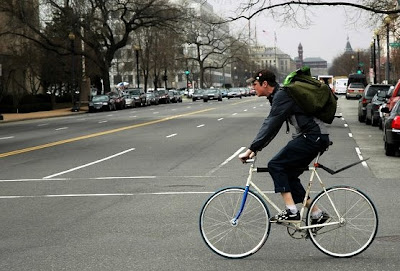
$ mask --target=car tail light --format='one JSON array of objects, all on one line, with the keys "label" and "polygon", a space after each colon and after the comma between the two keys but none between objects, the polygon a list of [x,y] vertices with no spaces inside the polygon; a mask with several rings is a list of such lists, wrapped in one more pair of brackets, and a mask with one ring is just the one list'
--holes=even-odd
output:
[{"label": "car tail light", "polygon": [[362,100],[362,104],[368,104],[368,100],[364,98]]},{"label": "car tail light", "polygon": [[396,116],[393,120],[391,125],[392,127],[392,129],[400,129],[400,116]]},{"label": "car tail light", "polygon": [[354,90],[352,89],[348,89],[348,92],[354,92]]}]

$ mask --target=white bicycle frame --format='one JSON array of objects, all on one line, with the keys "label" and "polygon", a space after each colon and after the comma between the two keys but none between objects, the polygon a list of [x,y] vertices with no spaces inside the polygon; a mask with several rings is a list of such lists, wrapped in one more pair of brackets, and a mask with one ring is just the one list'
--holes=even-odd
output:
[{"label": "white bicycle frame", "polygon": [[[302,205],[300,212],[300,221],[296,223],[289,223],[299,230],[316,228],[331,225],[337,225],[343,222],[341,217],[337,209],[325,187],[325,186],[317,172],[317,169],[319,165],[318,162],[320,155],[319,153],[315,160],[314,165],[309,167],[307,171],[311,171],[311,175],[308,183],[305,196]],[[314,177],[317,177],[322,189],[328,198],[336,214],[339,219],[337,222],[330,222],[321,224],[317,224],[308,226],[301,226],[306,206],[306,203],[310,193]],[[239,218],[242,211],[243,211],[248,191],[251,187],[255,189],[260,196],[266,201],[278,212],[283,211],[252,181],[252,176],[254,172],[257,172],[255,165],[256,158],[245,161],[247,163],[251,163],[249,171],[249,175],[247,179],[246,186],[243,198],[241,207],[237,215],[232,221],[233,224],[235,224]],[[287,226],[290,224],[281,224]]]}]

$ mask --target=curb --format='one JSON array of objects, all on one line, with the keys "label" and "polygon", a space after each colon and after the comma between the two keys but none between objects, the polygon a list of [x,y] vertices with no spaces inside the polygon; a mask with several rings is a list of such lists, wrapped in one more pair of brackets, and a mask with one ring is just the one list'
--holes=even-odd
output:
[{"label": "curb", "polygon": [[16,114],[18,113],[12,114],[0,114],[0,124],[2,123],[6,123],[22,121],[28,120],[41,119],[52,118],[68,116],[87,113],[88,111],[84,109],[76,112],[73,112],[69,110],[61,111],[61,109],[58,113],[57,110],[48,111],[44,111],[24,114],[22,113]]}]

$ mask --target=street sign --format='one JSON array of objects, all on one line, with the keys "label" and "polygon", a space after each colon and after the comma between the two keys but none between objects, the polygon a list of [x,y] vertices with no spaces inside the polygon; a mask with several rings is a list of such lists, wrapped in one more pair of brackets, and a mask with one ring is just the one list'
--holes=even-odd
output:
[{"label": "street sign", "polygon": [[394,43],[389,43],[390,46],[396,48],[400,47],[400,42],[392,42]]}]

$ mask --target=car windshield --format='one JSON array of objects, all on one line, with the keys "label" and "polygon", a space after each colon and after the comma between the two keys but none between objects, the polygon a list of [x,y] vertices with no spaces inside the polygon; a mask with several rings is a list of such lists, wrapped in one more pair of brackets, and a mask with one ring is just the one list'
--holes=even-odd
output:
[{"label": "car windshield", "polygon": [[109,98],[107,97],[109,96],[103,95],[99,96],[93,96],[92,101],[95,102],[99,102],[108,101]]},{"label": "car windshield", "polygon": [[389,85],[387,86],[375,86],[371,85],[371,87],[370,85],[366,92],[366,96],[373,96],[379,91],[385,91],[389,90],[390,86]]},{"label": "car windshield", "polygon": [[214,89],[211,89],[207,90],[207,93],[210,94],[214,94],[218,92],[218,90]]},{"label": "car windshield", "polygon": [[196,90],[195,89],[194,94],[202,94],[203,92],[203,90]]},{"label": "car windshield", "polygon": [[364,85],[361,83],[352,83],[348,86],[351,88],[364,88]]},{"label": "car windshield", "polygon": [[140,90],[138,89],[134,89],[136,90],[131,90],[128,92],[132,95],[140,95]]}]

